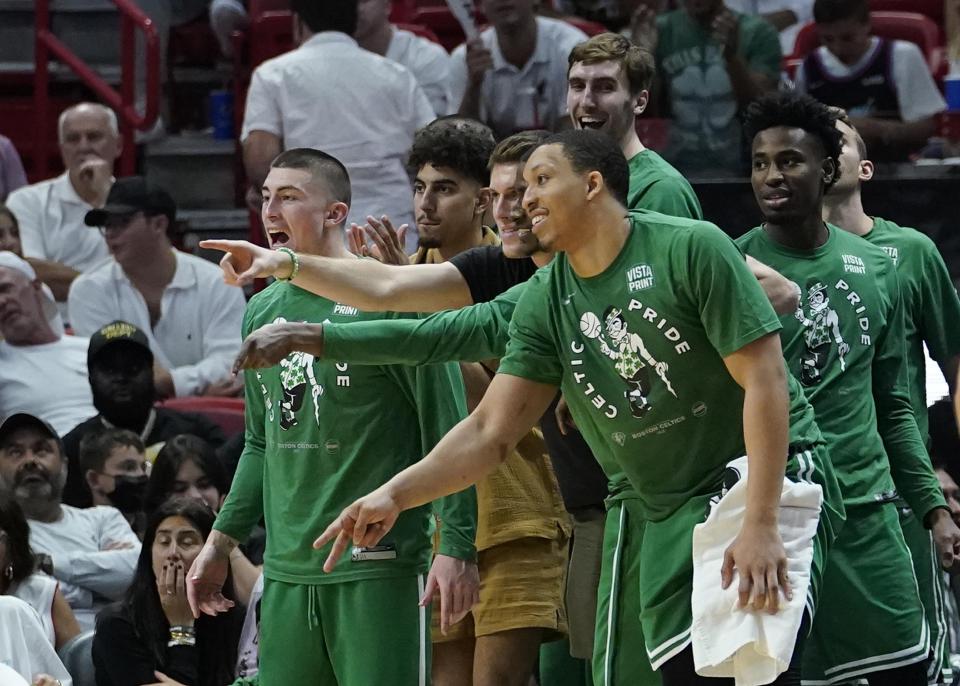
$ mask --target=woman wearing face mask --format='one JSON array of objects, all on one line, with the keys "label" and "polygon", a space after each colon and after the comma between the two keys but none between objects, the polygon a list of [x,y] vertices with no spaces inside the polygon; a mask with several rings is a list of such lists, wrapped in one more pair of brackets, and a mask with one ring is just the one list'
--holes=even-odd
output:
[{"label": "woman wearing face mask", "polygon": [[72,611],[60,591],[57,580],[37,570],[36,558],[29,545],[29,530],[27,522],[18,503],[7,495],[0,493],[0,595],[11,595],[25,602],[36,610],[47,638],[55,648],[59,649],[81,631]]},{"label": "woman wearing face mask", "polygon": [[[216,617],[204,615],[194,621],[186,597],[186,574],[211,530],[216,515],[205,503],[192,498],[176,497],[165,502],[151,515],[146,529],[141,553],[132,583],[124,600],[103,610],[98,617],[93,647],[93,656],[98,686],[139,686],[158,682],[180,684],[187,686],[223,686],[233,681],[237,646],[244,611],[237,606]],[[226,597],[233,598],[231,578],[228,574],[224,588]]]},{"label": "woman wearing face mask", "polygon": [[[169,497],[181,494],[204,502],[217,513],[226,496],[228,488],[226,473],[211,445],[199,437],[187,433],[168,439],[154,462],[146,488],[145,502],[148,513]],[[239,599],[243,604],[248,605],[253,587],[260,575],[265,541],[263,529],[258,526],[246,543],[234,549],[230,558],[235,590]]]},{"label": "woman wearing face mask", "polygon": [[92,504],[96,506],[113,506],[121,512],[142,540],[145,519],[143,503],[148,481],[144,446],[138,435],[126,429],[106,429],[86,435],[80,443],[80,467],[92,495]]}]

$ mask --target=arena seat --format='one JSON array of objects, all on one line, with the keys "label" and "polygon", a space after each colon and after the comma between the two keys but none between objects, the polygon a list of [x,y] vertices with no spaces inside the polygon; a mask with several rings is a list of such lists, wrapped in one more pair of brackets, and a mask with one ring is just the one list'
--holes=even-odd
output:
[{"label": "arena seat", "polygon": [[[931,72],[938,81],[944,76],[948,67],[942,42],[937,24],[927,16],[914,12],[877,11],[871,13],[872,33],[883,38],[904,40],[917,44],[926,59]],[[820,38],[815,23],[811,22],[801,28],[797,36],[793,55],[788,61],[794,65],[802,61],[810,52],[821,44]]]},{"label": "arena seat", "polygon": [[922,14],[926,16],[936,23],[939,27],[943,27],[944,21],[944,0],[870,0],[870,5],[871,11],[881,11],[910,12]]},{"label": "arena seat", "polygon": [[188,397],[171,398],[160,404],[164,407],[183,412],[194,412],[205,416],[219,426],[224,432],[228,436],[244,431],[244,402],[242,398],[193,396]]}]

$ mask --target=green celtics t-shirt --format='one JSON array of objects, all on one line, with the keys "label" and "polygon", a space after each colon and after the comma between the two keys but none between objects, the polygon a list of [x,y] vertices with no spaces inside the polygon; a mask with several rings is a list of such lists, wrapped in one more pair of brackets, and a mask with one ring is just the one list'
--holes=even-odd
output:
[{"label": "green celtics t-shirt", "polygon": [[905,334],[910,395],[918,426],[924,441],[928,440],[928,420],[923,346],[925,342],[932,358],[941,363],[945,363],[960,352],[960,301],[943,259],[933,241],[920,232],[910,228],[902,227],[891,221],[876,216],[872,230],[864,236],[866,240],[882,248],[895,261],[904,303],[905,317]]},{"label": "green celtics t-shirt", "polygon": [[[743,391],[726,370],[723,357],[780,328],[774,311],[734,243],[716,227],[709,223],[644,212],[630,213],[631,231],[622,252],[604,272],[592,278],[578,278],[562,253],[541,279],[528,283],[511,321],[510,341],[499,372],[562,387],[575,422],[608,475],[621,469],[628,475],[647,518],[660,521],[692,496],[717,491],[725,464],[743,454]],[[790,404],[799,421],[791,422],[791,443],[811,444],[820,439],[801,394]]]},{"label": "green celtics t-shirt", "polygon": [[653,150],[645,149],[628,160],[629,173],[628,208],[632,210],[644,209],[673,216],[703,219],[702,211],[698,198],[688,181],[671,165]]},{"label": "green celtics t-shirt", "polygon": [[781,339],[788,367],[800,382],[814,410],[837,473],[845,503],[853,505],[889,500],[895,487],[921,517],[943,502],[914,419],[907,389],[907,370],[905,358],[903,305],[895,267],[886,253],[859,237],[828,224],[828,238],[821,247],[808,251],[792,250],[773,241],[762,227],[755,228],[737,240],[742,250],[801,286],[800,304],[795,314],[782,317]]},{"label": "green celtics t-shirt", "polygon": [[[272,368],[246,371],[246,443],[234,483],[214,527],[242,541],[263,512],[268,532],[263,571],[267,578],[292,583],[327,583],[365,578],[401,576],[425,572],[430,562],[433,519],[429,505],[403,513],[381,543],[395,553],[395,559],[352,560],[349,550],[329,575],[320,569],[330,547],[313,551],[312,542],[353,500],[372,491],[406,467],[420,460],[466,413],[462,380],[457,365],[395,366],[357,366],[333,360],[317,360],[307,353],[293,352]],[[335,322],[368,321],[392,316],[368,313],[311,294],[289,283],[276,282],[250,300],[243,323],[243,336],[266,324],[282,321]],[[442,553],[473,560],[476,513],[475,491],[471,488],[442,501]]]},{"label": "green celtics t-shirt", "polygon": [[[684,171],[740,172],[743,167],[741,128],[738,116],[738,107],[720,44],[683,9],[660,14],[657,18],[658,39],[656,50],[656,68],[667,87],[671,113],[671,128],[665,157]],[[767,75],[775,82],[779,78],[781,51],[778,34],[772,25],[758,16],[736,13],[739,27],[739,53],[751,71]]]}]

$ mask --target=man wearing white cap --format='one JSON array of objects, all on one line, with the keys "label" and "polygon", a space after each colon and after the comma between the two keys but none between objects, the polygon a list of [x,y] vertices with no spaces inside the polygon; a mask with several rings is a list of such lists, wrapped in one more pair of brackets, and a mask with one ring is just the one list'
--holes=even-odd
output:
[{"label": "man wearing white cap", "polygon": [[62,323],[57,327],[56,306],[28,263],[10,252],[0,252],[0,338],[0,418],[19,412],[27,412],[48,421],[62,435],[84,420],[96,414],[88,381],[86,363],[87,339],[63,335]]}]

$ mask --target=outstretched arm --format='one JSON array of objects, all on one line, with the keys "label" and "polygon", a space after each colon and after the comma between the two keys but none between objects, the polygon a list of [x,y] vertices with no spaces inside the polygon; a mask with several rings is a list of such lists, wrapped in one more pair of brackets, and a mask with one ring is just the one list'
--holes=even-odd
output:
[{"label": "outstretched arm", "polygon": [[[400,266],[383,264],[373,259],[358,260],[299,254],[299,271],[292,283],[315,294],[367,311],[430,312],[467,306],[473,303],[469,288],[458,269],[451,263]],[[200,243],[203,248],[220,250],[226,253],[220,262],[226,284],[242,286],[250,283],[256,278],[289,278],[293,269],[293,263],[289,255],[258,246],[245,241],[207,240]]]},{"label": "outstretched arm", "polygon": [[477,482],[503,462],[519,441],[543,414],[556,393],[555,387],[504,374],[497,374],[476,410],[446,435],[424,459],[401,472],[375,491],[351,504],[323,533],[314,544],[317,549],[336,539],[334,546],[324,566],[325,571],[332,571],[336,561],[351,543],[360,546],[374,546],[391,528],[401,512],[459,491]]}]

